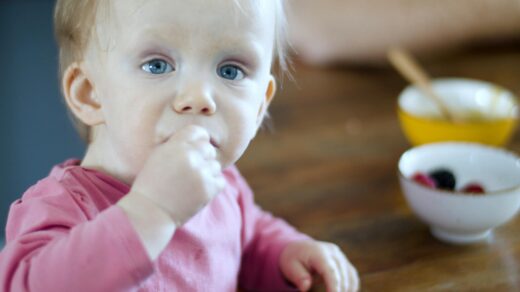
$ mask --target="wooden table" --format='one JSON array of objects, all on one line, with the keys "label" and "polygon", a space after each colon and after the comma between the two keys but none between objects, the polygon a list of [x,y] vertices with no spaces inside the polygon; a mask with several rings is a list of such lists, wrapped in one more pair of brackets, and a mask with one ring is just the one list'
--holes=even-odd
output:
[{"label": "wooden table", "polygon": [[[356,68],[314,69],[296,65],[295,82],[285,81],[270,109],[273,127],[273,131],[261,131],[238,164],[243,173],[255,191],[257,203],[317,239],[334,242],[342,248],[360,273],[363,291],[520,291],[520,216],[497,229],[488,242],[467,246],[454,246],[440,242],[431,236],[427,227],[412,214],[401,193],[398,182],[396,168],[399,157],[409,146],[400,129],[396,115],[396,97],[406,84],[391,68],[368,69]],[[426,69],[434,76],[455,76],[482,79],[502,85],[520,96],[520,45],[474,50],[424,62]],[[520,154],[520,136],[518,132],[507,148]]]}]

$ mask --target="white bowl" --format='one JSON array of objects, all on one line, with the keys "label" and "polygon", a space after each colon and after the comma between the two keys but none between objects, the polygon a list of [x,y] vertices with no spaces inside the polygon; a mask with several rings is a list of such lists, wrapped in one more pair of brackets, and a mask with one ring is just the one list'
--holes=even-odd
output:
[{"label": "white bowl", "polygon": [[[520,158],[515,154],[502,149],[475,143],[453,142],[444,142],[419,146],[406,151],[401,157],[398,164],[400,184],[405,197],[410,207],[417,216],[430,226],[432,234],[440,240],[452,243],[469,243],[486,239],[493,228],[498,226],[512,219],[520,205]],[[456,179],[455,191],[470,182],[478,182],[483,185],[486,191],[485,195],[472,195],[459,192],[430,188],[422,185],[412,180],[411,176],[417,172],[427,173],[438,168],[445,168],[452,171]]]}]

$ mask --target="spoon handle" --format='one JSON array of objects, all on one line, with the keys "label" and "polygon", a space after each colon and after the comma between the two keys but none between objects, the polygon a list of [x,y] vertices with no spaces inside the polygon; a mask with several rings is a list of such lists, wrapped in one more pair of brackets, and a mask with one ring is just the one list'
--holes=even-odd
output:
[{"label": "spoon handle", "polygon": [[400,48],[391,48],[388,53],[388,57],[391,63],[401,74],[405,79],[419,88],[425,95],[433,100],[440,110],[444,118],[452,122],[455,120],[453,115],[450,112],[440,97],[436,94],[431,85],[430,79],[427,73],[421,67],[415,59],[407,52]]}]

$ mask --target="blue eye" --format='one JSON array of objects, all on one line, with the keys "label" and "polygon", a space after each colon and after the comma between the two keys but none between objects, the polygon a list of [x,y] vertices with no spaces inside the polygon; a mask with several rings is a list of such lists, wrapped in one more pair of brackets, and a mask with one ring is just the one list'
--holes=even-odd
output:
[{"label": "blue eye", "polygon": [[161,59],[154,59],[152,60],[147,62],[143,64],[141,68],[145,71],[152,74],[163,74],[168,73],[174,71],[173,67],[167,62]]},{"label": "blue eye", "polygon": [[217,72],[219,76],[225,79],[232,80],[240,80],[245,78],[245,75],[242,69],[235,65],[225,65],[218,68]]}]

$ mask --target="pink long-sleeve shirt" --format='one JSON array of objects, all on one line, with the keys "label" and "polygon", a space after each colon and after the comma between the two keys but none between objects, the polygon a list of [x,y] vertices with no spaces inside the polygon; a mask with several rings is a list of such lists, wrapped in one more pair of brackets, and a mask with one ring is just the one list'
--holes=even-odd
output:
[{"label": "pink long-sleeve shirt", "polygon": [[216,197],[203,209],[177,230],[168,245],[155,262],[151,261],[125,213],[115,203],[130,191],[129,186],[106,174],[79,166],[79,160],[72,159],[54,167],[49,175],[27,190],[22,197],[11,205],[6,228],[6,245],[0,254],[0,291],[68,291],[183,291],[234,291],[239,287],[244,290],[265,291],[290,291],[295,289],[284,278],[279,268],[278,262],[281,251],[290,242],[309,238],[299,233],[282,220],[273,217],[254,204],[252,192],[235,166],[223,171],[228,183],[224,191]]}]

